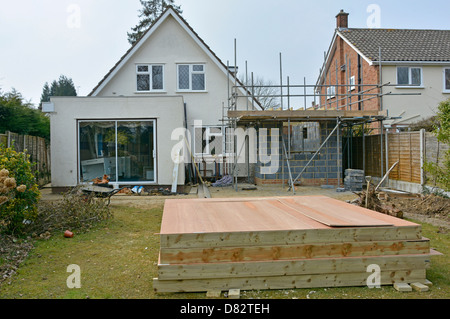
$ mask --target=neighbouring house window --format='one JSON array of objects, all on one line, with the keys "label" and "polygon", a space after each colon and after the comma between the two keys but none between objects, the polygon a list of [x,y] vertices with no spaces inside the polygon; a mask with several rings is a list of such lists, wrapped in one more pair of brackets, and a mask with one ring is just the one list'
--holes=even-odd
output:
[{"label": "neighbouring house window", "polygon": [[418,67],[397,67],[397,85],[402,86],[422,86],[422,68]]},{"label": "neighbouring house window", "polygon": [[137,92],[161,91],[164,89],[163,80],[163,65],[147,65],[141,64],[136,66],[137,80]]},{"label": "neighbouring house window", "polygon": [[124,120],[108,121],[79,121],[79,148],[78,152],[79,156],[80,178],[80,183],[89,183],[96,179],[102,179],[103,175],[107,175],[111,183],[125,183],[129,184],[146,182],[151,183],[156,182],[156,156],[155,148],[156,128],[154,120],[128,121]]},{"label": "neighbouring house window", "polygon": [[450,68],[445,68],[444,71],[444,92],[446,93],[450,93]]},{"label": "neighbouring house window", "polygon": [[353,76],[350,78],[350,82],[349,85],[350,83],[349,91],[355,90],[356,86],[355,85],[355,76]]},{"label": "neighbouring house window", "polygon": [[335,97],[336,91],[336,87],[334,86],[332,86],[327,88],[327,99],[331,99]]},{"label": "neighbouring house window", "polygon": [[205,80],[205,65],[201,64],[179,64],[178,67],[178,90],[187,91],[203,91],[206,89]]}]

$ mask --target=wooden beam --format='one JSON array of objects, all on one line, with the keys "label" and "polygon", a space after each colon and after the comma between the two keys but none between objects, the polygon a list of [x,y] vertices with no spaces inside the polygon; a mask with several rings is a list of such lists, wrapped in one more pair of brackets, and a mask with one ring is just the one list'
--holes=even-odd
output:
[{"label": "wooden beam", "polygon": [[231,299],[240,299],[240,289],[230,289],[228,293],[228,298]]},{"label": "wooden beam", "polygon": [[374,264],[379,265],[381,269],[394,271],[404,269],[425,269],[429,267],[430,261],[430,255],[394,255],[390,256],[361,257],[345,258],[329,258],[275,261],[243,262],[184,264],[178,265],[158,264],[158,278],[161,280],[175,280],[196,279],[219,278],[232,278],[258,276],[306,275],[321,274],[353,273],[368,269],[369,266]]},{"label": "wooden beam", "polygon": [[425,292],[429,290],[429,287],[428,286],[418,282],[414,283],[411,283],[411,286],[413,290],[421,292]]},{"label": "wooden beam", "polygon": [[206,296],[208,298],[220,298],[221,294],[221,290],[209,290],[211,291],[207,291]]},{"label": "wooden beam", "polygon": [[[222,291],[231,289],[252,290],[286,289],[309,288],[367,286],[368,273],[364,271],[365,272],[338,274],[328,274],[308,275],[286,276],[256,277],[242,278],[219,278],[196,280],[160,280],[157,278],[153,278],[153,287],[155,291],[159,293],[172,292],[204,292],[216,289]],[[418,269],[420,270],[381,271],[381,285],[390,285],[398,283],[417,282],[423,282],[426,277],[426,269]]]},{"label": "wooden beam", "polygon": [[236,118],[241,120],[270,119],[280,119],[284,118],[297,119],[305,119],[312,118],[316,119],[325,118],[335,118],[339,117],[344,118],[352,118],[375,117],[387,117],[387,111],[366,111],[344,110],[291,110],[282,110],[278,111],[228,111],[228,118]]},{"label": "wooden beam", "polygon": [[394,285],[393,285],[396,290],[400,292],[410,292],[412,291],[412,287],[408,284],[403,282],[397,282],[399,283],[394,283]]},{"label": "wooden beam", "polygon": [[374,256],[387,255],[422,254],[427,254],[430,250],[430,243],[428,239],[413,241],[379,241],[348,243],[331,243],[313,244],[269,246],[225,247],[210,248],[160,249],[160,260],[161,264],[183,264],[233,262],[271,260],[286,260],[299,259],[345,257]]}]

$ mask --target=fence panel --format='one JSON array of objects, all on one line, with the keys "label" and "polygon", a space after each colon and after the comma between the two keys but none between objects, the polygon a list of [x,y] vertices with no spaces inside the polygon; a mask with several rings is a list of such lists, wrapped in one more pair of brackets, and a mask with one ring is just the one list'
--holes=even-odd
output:
[{"label": "fence panel", "polygon": [[389,177],[390,179],[414,183],[421,184],[421,136],[420,132],[402,132],[395,134],[388,134],[388,148],[389,168],[398,161],[400,162],[391,173]]},{"label": "fence panel", "polygon": [[38,181],[38,184],[42,186],[50,182],[50,173],[51,169],[50,156],[50,146],[44,138],[26,135],[21,135],[11,132],[6,132],[6,134],[0,134],[0,143],[8,147],[13,147],[16,152],[25,152],[30,155],[30,160],[33,164],[32,168]]}]

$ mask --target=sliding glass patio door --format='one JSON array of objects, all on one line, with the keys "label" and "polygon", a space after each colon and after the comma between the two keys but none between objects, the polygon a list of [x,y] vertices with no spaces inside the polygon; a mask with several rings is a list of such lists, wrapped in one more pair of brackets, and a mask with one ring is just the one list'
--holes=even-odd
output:
[{"label": "sliding glass patio door", "polygon": [[156,183],[156,154],[155,150],[156,140],[156,135],[155,120],[144,120],[84,121],[79,121],[79,152],[80,182],[83,183],[91,182],[97,178],[102,179],[103,175],[107,175],[111,183],[125,184],[132,185]]}]

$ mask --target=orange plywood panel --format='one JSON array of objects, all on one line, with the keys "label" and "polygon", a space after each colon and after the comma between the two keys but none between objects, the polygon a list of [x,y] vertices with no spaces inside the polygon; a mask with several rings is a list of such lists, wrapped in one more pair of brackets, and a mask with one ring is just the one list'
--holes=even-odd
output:
[{"label": "orange plywood panel", "polygon": [[176,199],[166,200],[160,234],[206,233],[223,232],[238,232],[319,229],[340,227],[414,226],[416,224],[362,208],[337,200],[322,196],[300,196],[294,197],[243,198],[237,199]]},{"label": "orange plywood panel", "polygon": [[309,196],[307,197],[293,197],[280,199],[280,201],[286,205],[319,222],[331,227],[375,227],[399,225],[400,220],[394,222],[393,219],[386,219],[382,214],[366,209],[337,200],[323,196]]},{"label": "orange plywood panel", "polygon": [[165,204],[164,213],[162,221],[161,234],[197,233],[215,232],[240,232],[263,231],[308,229],[327,228],[327,226],[315,221],[292,209],[275,199],[253,199],[246,199],[236,200],[216,199],[167,200]]}]

